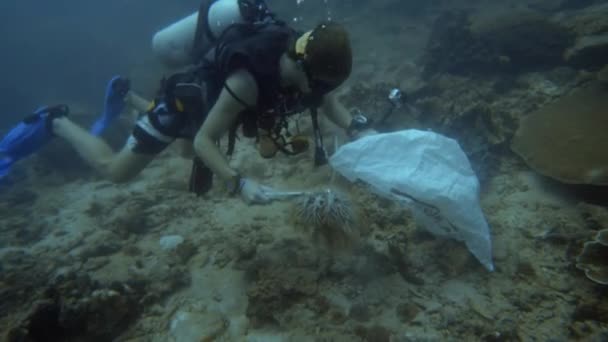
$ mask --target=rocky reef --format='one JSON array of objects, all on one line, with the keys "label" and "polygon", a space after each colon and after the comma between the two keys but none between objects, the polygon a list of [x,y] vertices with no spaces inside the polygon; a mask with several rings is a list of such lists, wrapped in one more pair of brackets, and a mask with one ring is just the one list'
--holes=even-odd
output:
[{"label": "rocky reef", "polygon": [[[602,37],[608,32],[604,18],[608,13],[606,4],[590,5],[572,11],[560,5],[552,9],[552,15],[532,10],[516,10],[498,15],[461,10],[451,10],[440,13],[435,19],[424,54],[420,57],[419,66],[408,67],[407,82],[397,79],[392,83],[373,83],[354,86],[349,93],[344,95],[345,102],[380,119],[387,108],[386,94],[391,87],[406,86],[407,105],[397,109],[381,129],[397,130],[407,128],[430,129],[457,139],[471,160],[472,164],[482,181],[496,172],[500,164],[509,159],[515,164],[510,145],[522,157],[520,146],[525,132],[531,139],[525,144],[529,149],[546,150],[544,165],[526,155],[522,159],[539,173],[570,183],[604,184],[605,157],[598,155],[607,141],[598,130],[606,125],[600,109],[604,106],[600,86],[594,85],[595,79],[603,84],[608,77],[603,67],[608,59],[604,49],[608,46]],[[571,154],[557,153],[550,147],[565,145],[566,141]],[[547,111],[557,115],[549,119],[536,114]],[[557,126],[568,127],[569,131],[550,133]],[[577,120],[584,112],[594,117],[587,120]],[[558,145],[541,143],[548,140],[556,141]],[[587,91],[580,90],[570,94],[576,88],[595,89]],[[570,167],[570,171],[554,171],[563,167]],[[586,109],[591,104],[598,104],[594,110]],[[548,160],[559,154],[562,159]],[[535,120],[542,126],[530,124]]]},{"label": "rocky reef", "polygon": [[597,233],[594,239],[585,243],[583,250],[576,260],[576,267],[584,271],[586,276],[592,281],[602,285],[608,285],[608,229],[604,229]]},{"label": "rocky reef", "polygon": [[424,71],[427,76],[444,73],[449,73],[463,75],[480,74],[490,74],[550,69],[563,63],[563,53],[574,41],[574,34],[568,28],[533,13],[515,13],[493,17],[473,18],[465,11],[443,13],[436,19],[424,58]]},{"label": "rocky reef", "polygon": [[58,276],[41,297],[32,303],[30,311],[16,321],[15,325],[7,332],[6,340],[11,342],[28,341],[60,341],[64,340],[83,341],[106,341],[119,335],[139,315],[141,307],[139,303],[144,294],[143,289],[134,284],[129,285],[117,283],[111,286],[103,286],[95,282],[89,277],[73,273]]},{"label": "rocky reef", "polygon": [[320,275],[320,259],[312,246],[295,240],[286,240],[278,243],[271,249],[259,252],[254,259],[246,264],[247,273],[250,280],[250,285],[247,291],[249,302],[247,309],[247,316],[252,320],[254,325],[275,324],[280,324],[284,317],[285,312],[290,308],[295,305],[307,302],[317,295]]},{"label": "rocky reef", "polygon": [[608,138],[605,133],[608,122],[605,110],[608,106],[608,89],[601,85],[593,83],[577,90],[551,103],[528,115],[520,121],[520,126],[513,141],[513,150],[538,172],[566,183],[601,185],[608,185],[608,156],[605,152],[608,147]]},{"label": "rocky reef", "polygon": [[[6,341],[103,341],[112,340],[126,331],[140,316],[144,308],[158,301],[179,288],[187,285],[190,279],[181,262],[187,261],[184,251],[185,242],[174,253],[160,252],[169,254],[167,258],[150,258],[150,251],[146,252],[136,246],[139,235],[153,224],[142,219],[140,202],[136,200],[126,205],[119,195],[107,203],[122,203],[117,206],[101,204],[99,199],[89,200],[79,203],[78,214],[59,215],[57,219],[40,226],[29,224],[27,217],[3,229],[2,234],[12,246],[3,246],[0,261],[2,293],[2,312],[0,319]],[[42,201],[24,203],[37,210],[28,212],[29,217],[36,217],[35,221],[45,222],[41,215],[56,215],[62,208],[47,208],[57,203]],[[20,312],[15,308],[27,308]]]},{"label": "rocky reef", "polygon": [[596,70],[607,64],[608,50],[608,43],[607,39],[608,29],[608,24],[605,19],[605,16],[608,11],[608,4],[603,3],[598,3],[597,5],[588,7],[579,11],[572,13],[565,13],[557,16],[557,19],[576,33],[577,37],[575,42],[565,53],[564,57],[567,62],[577,67],[592,70]]}]

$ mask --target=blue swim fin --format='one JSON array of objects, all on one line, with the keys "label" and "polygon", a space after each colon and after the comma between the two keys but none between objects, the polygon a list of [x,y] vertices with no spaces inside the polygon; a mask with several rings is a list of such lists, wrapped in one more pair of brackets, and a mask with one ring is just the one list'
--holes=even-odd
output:
[{"label": "blue swim fin", "polygon": [[0,179],[1,179],[8,175],[10,168],[14,162],[12,158],[8,157],[6,157],[1,159],[0,160]]},{"label": "blue swim fin", "polygon": [[98,136],[102,134],[105,129],[110,125],[113,120],[119,116],[124,109],[126,104],[124,99],[130,88],[130,81],[124,77],[118,76],[114,76],[107,85],[105,95],[103,112],[100,118],[92,125],[90,132],[94,135]]},{"label": "blue swim fin", "polygon": [[0,142],[0,178],[7,175],[12,164],[36,152],[49,141],[53,138],[53,133],[49,126],[52,119],[58,117],[68,115],[68,107],[63,105],[49,107],[42,107],[24,119],[6,134],[6,135]]}]

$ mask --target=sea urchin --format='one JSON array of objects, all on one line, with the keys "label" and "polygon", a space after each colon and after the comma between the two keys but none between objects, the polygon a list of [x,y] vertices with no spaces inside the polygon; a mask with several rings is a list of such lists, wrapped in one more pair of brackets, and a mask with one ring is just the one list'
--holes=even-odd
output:
[{"label": "sea urchin", "polygon": [[310,193],[305,196],[300,197],[296,203],[296,217],[302,225],[312,228],[313,232],[313,237],[324,240],[330,246],[334,247],[347,245],[352,241],[356,234],[355,217],[351,203],[345,195],[330,189]]}]

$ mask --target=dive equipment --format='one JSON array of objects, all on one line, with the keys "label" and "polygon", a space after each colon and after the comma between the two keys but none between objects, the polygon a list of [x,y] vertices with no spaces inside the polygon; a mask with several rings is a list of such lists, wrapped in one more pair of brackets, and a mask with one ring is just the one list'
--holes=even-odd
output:
[{"label": "dive equipment", "polygon": [[391,89],[387,98],[390,104],[390,105],[377,123],[377,125],[381,125],[385,123],[385,122],[393,113],[395,109],[401,108],[404,104],[406,100],[406,96],[401,90],[397,88]]},{"label": "dive equipment", "polygon": [[[165,65],[173,67],[182,67],[194,63],[210,49],[215,41],[219,38],[226,29],[234,24],[242,24],[260,22],[272,16],[263,0],[203,0],[198,11],[166,27],[155,34],[152,40],[153,51]],[[205,13],[201,17],[199,13]]]},{"label": "dive equipment", "polygon": [[20,123],[10,130],[0,142],[0,178],[6,176],[14,163],[36,152],[52,139],[53,135],[52,130],[52,121],[56,118],[68,115],[69,109],[66,105],[57,105],[55,106],[41,107],[32,114],[23,119]]},{"label": "dive equipment", "polygon": [[317,108],[311,106],[310,111],[313,127],[315,143],[315,147],[314,162],[315,166],[321,166],[327,164],[328,160],[327,152],[323,144],[323,140],[318,121],[318,113]]},{"label": "dive equipment", "polygon": [[358,133],[366,129],[371,128],[372,120],[368,118],[358,109],[353,116],[351,122],[346,131],[348,136],[352,138]]},{"label": "dive equipment", "polygon": [[191,174],[189,182],[189,191],[195,193],[198,197],[204,194],[210,190],[213,184],[213,173],[203,162],[198,156],[193,159]]},{"label": "dive equipment", "polygon": [[403,92],[399,89],[397,88],[393,88],[389,93],[388,99],[395,107],[396,108],[400,108],[404,100],[404,96]]}]

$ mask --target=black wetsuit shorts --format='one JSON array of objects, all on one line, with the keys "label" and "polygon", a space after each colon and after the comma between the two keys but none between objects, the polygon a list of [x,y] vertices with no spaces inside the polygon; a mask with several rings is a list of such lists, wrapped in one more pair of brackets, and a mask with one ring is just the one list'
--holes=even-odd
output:
[{"label": "black wetsuit shorts", "polygon": [[137,121],[132,133],[127,142],[127,146],[134,152],[138,154],[147,154],[149,155],[158,154],[174,141],[179,138],[193,140],[196,133],[201,124],[200,120],[193,120],[191,115],[185,112],[179,112],[170,109],[165,102],[161,102],[152,109],[145,113],[143,113]]}]

